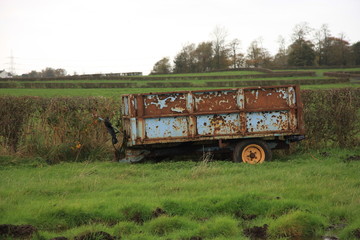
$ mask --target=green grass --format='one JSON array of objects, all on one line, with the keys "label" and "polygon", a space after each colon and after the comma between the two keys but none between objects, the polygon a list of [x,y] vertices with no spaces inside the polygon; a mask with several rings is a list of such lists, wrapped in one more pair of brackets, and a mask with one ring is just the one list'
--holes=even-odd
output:
[{"label": "green grass", "polygon": [[[137,87],[127,88],[79,88],[63,88],[59,89],[53,88],[42,89],[32,88],[22,88],[21,83],[26,81],[21,81],[15,82],[19,85],[18,88],[0,88],[0,95],[29,96],[42,96],[46,97],[63,96],[94,96],[117,97],[123,94],[134,93],[165,92],[188,90],[215,89],[225,89],[230,87],[207,87],[206,84],[219,85],[216,83],[227,82],[231,86],[231,82],[240,81],[272,81],[276,80],[280,85],[282,81],[300,80],[302,79],[311,81],[316,79],[325,80],[334,78],[324,77],[323,72],[336,71],[359,71],[360,68],[351,68],[349,69],[317,69],[311,70],[316,72],[316,76],[312,77],[288,77],[266,78],[261,78],[261,72],[249,71],[238,71],[203,73],[177,74],[159,75],[154,75],[150,77],[157,77],[176,76],[180,77],[193,76],[209,76],[209,79],[205,80],[188,80],[184,79],[178,80],[170,79],[162,80],[99,80],[70,80],[48,81],[38,81],[34,82],[49,83],[69,83],[73,84],[96,83],[132,83],[137,85]],[[358,83],[353,82],[351,83],[338,83],[328,84],[302,85],[302,89],[327,89],[334,88],[359,87]],[[247,75],[248,74],[259,74],[259,78],[249,79],[211,79],[211,76]],[[145,87],[146,84],[161,84],[165,81],[169,85],[165,88],[157,88],[153,87],[149,88]],[[178,83],[179,86],[183,83],[183,87],[176,87],[171,87],[170,83]],[[190,84],[197,87],[185,87],[185,86]],[[278,70],[273,72],[281,72],[285,70]],[[294,70],[296,71],[310,71],[310,70]],[[269,85],[273,85],[274,83],[269,83]],[[295,71],[293,70],[287,70],[285,71]],[[259,83],[253,83],[257,85]]]},{"label": "green grass", "polygon": [[[360,227],[360,184],[359,179],[360,161],[346,162],[345,158],[350,155],[360,155],[360,149],[351,150],[332,149],[323,154],[314,151],[285,156],[279,155],[275,161],[256,166],[220,161],[206,163],[190,161],[151,163],[132,165],[109,162],[77,163],[66,163],[50,166],[38,159],[26,161],[9,157],[0,157],[0,224],[32,224],[40,230],[36,239],[48,239],[58,236],[71,238],[82,233],[94,231],[103,231],[128,239],[189,239],[196,236],[208,239],[247,239],[244,234],[244,229],[268,224],[268,234],[275,239],[287,237],[303,237],[297,239],[310,239],[322,235],[343,236],[343,239],[352,239],[354,230]],[[342,224],[346,227],[328,228]]]}]

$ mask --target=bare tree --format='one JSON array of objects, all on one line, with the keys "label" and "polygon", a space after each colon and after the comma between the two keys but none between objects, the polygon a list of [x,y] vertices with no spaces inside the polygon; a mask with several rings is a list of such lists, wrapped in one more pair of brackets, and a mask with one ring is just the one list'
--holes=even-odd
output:
[{"label": "bare tree", "polygon": [[221,60],[225,58],[227,58],[223,55],[226,54],[226,50],[225,45],[226,38],[228,34],[226,29],[224,27],[216,26],[212,34],[213,38],[214,38],[213,42],[213,46],[215,54],[215,67],[216,69],[220,69],[222,68],[224,64]]},{"label": "bare tree", "polygon": [[284,37],[280,35],[278,38],[278,45],[279,43],[278,53],[275,55],[273,64],[277,66],[282,66],[282,67],[287,65],[287,55],[286,42]]},{"label": "bare tree", "polygon": [[340,44],[341,58],[341,65],[343,65],[343,66],[347,64],[349,58],[350,52],[349,42],[346,40],[347,38],[345,34],[343,32],[339,34],[339,39],[342,44]]},{"label": "bare tree", "polygon": [[301,22],[303,23],[296,24],[294,28],[293,27],[292,39],[294,43],[297,40],[305,40],[306,38],[313,30],[309,25],[307,22]]},{"label": "bare tree", "polygon": [[329,39],[331,35],[329,28],[327,24],[323,24],[320,29],[315,32],[314,37],[315,44],[316,58],[317,64],[322,65],[326,65],[328,64],[329,46],[330,42]]},{"label": "bare tree", "polygon": [[237,68],[239,67],[238,63],[239,63],[238,59],[241,55],[238,54],[238,50],[241,42],[240,41],[239,39],[235,38],[229,44],[230,49],[231,53],[232,62],[233,68]]},{"label": "bare tree", "polygon": [[261,66],[269,65],[271,61],[271,57],[269,53],[262,45],[262,39],[261,37],[256,40],[253,41],[250,45],[248,49],[247,61],[246,62],[248,66],[260,67]]}]

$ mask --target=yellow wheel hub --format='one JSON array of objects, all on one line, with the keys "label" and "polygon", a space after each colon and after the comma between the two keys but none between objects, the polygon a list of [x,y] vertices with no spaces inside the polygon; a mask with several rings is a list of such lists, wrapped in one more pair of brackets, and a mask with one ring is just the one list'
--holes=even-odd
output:
[{"label": "yellow wheel hub", "polygon": [[242,154],[242,161],[246,163],[253,164],[261,163],[265,161],[265,153],[264,149],[260,146],[256,144],[250,144],[243,149]]}]

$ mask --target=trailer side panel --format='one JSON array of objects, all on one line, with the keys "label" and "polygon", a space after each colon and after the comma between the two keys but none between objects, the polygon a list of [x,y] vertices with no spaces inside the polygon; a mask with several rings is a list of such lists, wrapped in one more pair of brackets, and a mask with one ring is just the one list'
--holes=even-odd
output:
[{"label": "trailer side panel", "polygon": [[193,141],[213,140],[276,136],[302,135],[304,131],[302,116],[302,107],[299,86],[292,85],[288,86],[278,86],[212,90],[168,92],[143,94],[131,94],[122,96],[123,111],[123,123],[127,136],[127,146],[133,146],[160,143],[169,143]]}]

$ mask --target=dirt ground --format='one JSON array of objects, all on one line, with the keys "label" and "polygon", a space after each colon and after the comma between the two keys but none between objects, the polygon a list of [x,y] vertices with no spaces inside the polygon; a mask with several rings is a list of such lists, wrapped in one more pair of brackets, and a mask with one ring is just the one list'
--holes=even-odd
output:
[{"label": "dirt ground", "polygon": [[243,230],[244,235],[248,237],[253,240],[258,239],[256,240],[260,240],[267,239],[267,230],[268,226],[269,225],[265,224],[261,227],[256,226],[249,228],[247,228]]},{"label": "dirt ground", "polygon": [[20,239],[29,238],[36,232],[37,232],[37,230],[34,226],[30,225],[17,225],[7,224],[3,224],[1,225],[0,226],[0,236],[2,236],[6,237],[6,236]]}]

